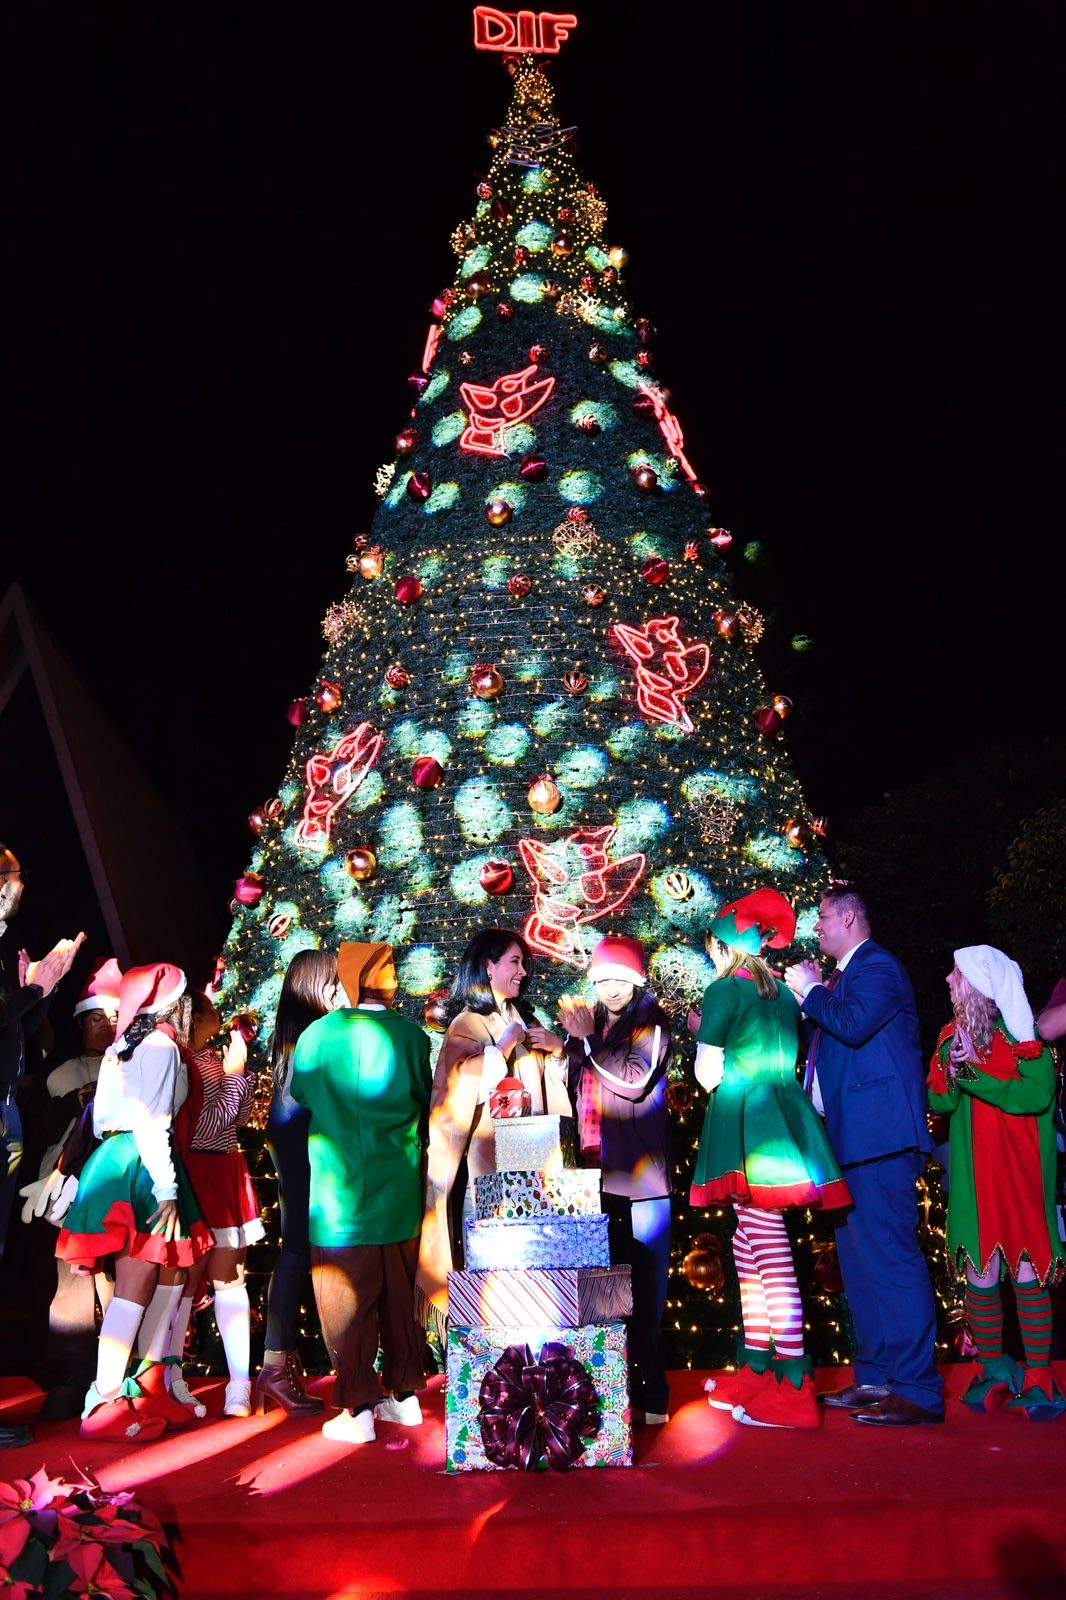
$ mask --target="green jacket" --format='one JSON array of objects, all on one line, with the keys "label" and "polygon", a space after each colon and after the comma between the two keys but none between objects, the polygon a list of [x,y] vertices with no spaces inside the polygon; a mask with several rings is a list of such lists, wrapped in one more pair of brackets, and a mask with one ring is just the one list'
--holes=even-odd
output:
[{"label": "green jacket", "polygon": [[308,1143],[310,1166],[310,1243],[319,1246],[383,1245],[418,1237],[424,1204],[423,1152],[425,1148],[431,1080],[429,1039],[420,1028],[389,1010],[356,1008],[339,1009],[313,1022],[298,1039],[294,1055],[291,1088],[294,1098],[310,1112]]}]

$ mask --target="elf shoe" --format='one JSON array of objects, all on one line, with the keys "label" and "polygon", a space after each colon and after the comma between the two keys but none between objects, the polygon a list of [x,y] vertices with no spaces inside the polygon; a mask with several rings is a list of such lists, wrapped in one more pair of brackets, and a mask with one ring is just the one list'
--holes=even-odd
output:
[{"label": "elf shoe", "polygon": [[978,1366],[969,1386],[960,1399],[972,1409],[991,1413],[1002,1408],[1022,1393],[1023,1377],[1021,1369],[1009,1356],[1002,1354]]},{"label": "elf shoe", "polygon": [[158,1416],[173,1426],[184,1426],[191,1422],[197,1414],[195,1409],[181,1403],[167,1387],[167,1367],[172,1364],[177,1367],[180,1375],[180,1367],[175,1358],[166,1358],[160,1361],[144,1360],[134,1375],[134,1381],[146,1398],[147,1404],[145,1408],[149,1415]]},{"label": "elf shoe", "polygon": [[754,1372],[750,1366],[740,1366],[735,1372],[708,1378],[704,1385],[709,1405],[713,1408],[733,1412],[744,1406],[745,1402],[777,1382],[769,1368],[761,1372]]},{"label": "elf shoe", "polygon": [[1021,1393],[1008,1403],[1007,1410],[1017,1415],[1026,1416],[1029,1420],[1042,1421],[1054,1420],[1066,1411],[1066,1399],[1060,1391],[1048,1366],[1027,1366],[1024,1371]]},{"label": "elf shoe", "polygon": [[145,1409],[143,1396],[137,1395],[143,1404],[137,1410],[133,1397],[124,1392],[127,1387],[136,1388],[127,1379],[117,1397],[108,1400],[101,1396],[94,1382],[87,1392],[79,1429],[81,1437],[93,1440],[106,1440],[148,1442],[159,1437],[166,1427],[166,1419],[151,1414]]},{"label": "elf shoe", "polygon": [[797,1389],[787,1376],[767,1386],[734,1409],[734,1418],[745,1425],[803,1429],[815,1429],[821,1425],[823,1413],[817,1404],[813,1379],[810,1373],[804,1373],[801,1383]]}]

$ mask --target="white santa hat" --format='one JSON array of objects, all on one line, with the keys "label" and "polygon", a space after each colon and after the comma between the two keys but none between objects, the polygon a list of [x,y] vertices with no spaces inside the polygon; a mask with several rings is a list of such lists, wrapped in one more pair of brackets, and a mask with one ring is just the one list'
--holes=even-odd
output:
[{"label": "white santa hat", "polygon": [[113,956],[98,964],[72,1011],[75,1017],[91,1010],[105,1010],[117,1012],[119,1007],[119,993],[123,975]]},{"label": "white santa hat", "polygon": [[978,945],[954,951],[954,960],[958,969],[975,990],[994,1002],[1008,1030],[1017,1042],[1030,1041],[1035,1038],[1033,1013],[1025,992],[1022,972],[1018,964],[999,950],[988,945]]}]

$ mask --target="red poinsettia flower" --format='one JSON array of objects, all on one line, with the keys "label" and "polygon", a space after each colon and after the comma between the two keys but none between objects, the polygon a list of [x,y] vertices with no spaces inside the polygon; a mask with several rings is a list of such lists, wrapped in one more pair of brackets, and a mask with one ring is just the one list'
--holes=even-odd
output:
[{"label": "red poinsettia flower", "polygon": [[[51,1553],[53,1559],[69,1559],[70,1552],[88,1544],[103,1545],[132,1543],[144,1537],[151,1537],[138,1524],[120,1517],[112,1505],[93,1507],[91,1521],[84,1520],[86,1513],[84,1509],[71,1507],[61,1510],[57,1517],[58,1539]],[[72,1509],[77,1515],[65,1514]]]},{"label": "red poinsettia flower", "polygon": [[0,1591],[4,1600],[40,1600],[41,1590],[30,1582],[22,1580],[12,1580],[0,1568],[0,1577],[4,1577],[5,1581]]},{"label": "red poinsettia flower", "polygon": [[95,1595],[111,1596],[115,1600],[134,1600],[134,1593],[110,1564],[101,1545],[97,1544],[83,1544],[64,1557],[74,1574],[68,1593],[80,1600],[92,1600]]},{"label": "red poinsettia flower", "polygon": [[16,1514],[0,1527],[0,1577],[7,1578],[7,1570],[20,1554],[29,1538],[31,1530],[30,1522],[24,1515]]}]

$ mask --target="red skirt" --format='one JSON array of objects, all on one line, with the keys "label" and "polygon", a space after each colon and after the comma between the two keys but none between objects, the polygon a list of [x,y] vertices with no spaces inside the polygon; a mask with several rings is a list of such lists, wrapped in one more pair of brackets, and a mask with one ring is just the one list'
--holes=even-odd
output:
[{"label": "red skirt", "polygon": [[246,1159],[240,1151],[213,1152],[191,1149],[184,1155],[184,1166],[206,1224],[214,1235],[216,1245],[227,1248],[239,1248],[265,1238],[265,1231]]}]

